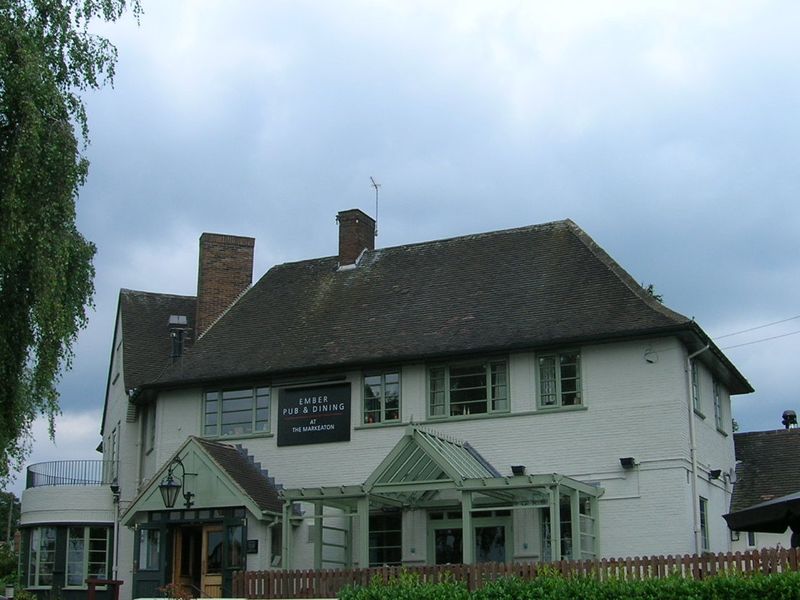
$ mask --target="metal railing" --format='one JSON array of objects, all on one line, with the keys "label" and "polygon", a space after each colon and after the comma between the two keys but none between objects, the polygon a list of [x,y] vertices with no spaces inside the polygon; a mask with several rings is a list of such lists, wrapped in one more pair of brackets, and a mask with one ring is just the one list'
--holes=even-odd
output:
[{"label": "metal railing", "polygon": [[45,462],[29,465],[27,469],[26,488],[47,486],[70,485],[95,486],[110,485],[117,477],[117,465],[114,461],[91,460],[66,460]]}]

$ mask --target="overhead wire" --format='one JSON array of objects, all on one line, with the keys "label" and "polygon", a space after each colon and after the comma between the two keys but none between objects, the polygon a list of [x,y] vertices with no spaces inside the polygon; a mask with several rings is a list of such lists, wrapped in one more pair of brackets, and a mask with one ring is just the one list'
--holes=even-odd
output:
[{"label": "overhead wire", "polygon": [[800,315],[795,316],[765,324],[738,331],[713,337],[718,340],[724,338],[765,328],[771,326],[783,323],[800,318]]},{"label": "overhead wire", "polygon": [[727,350],[741,347],[759,343],[772,340],[786,337],[800,333],[800,330],[794,331],[778,335],[760,339],[721,348],[723,350]]}]

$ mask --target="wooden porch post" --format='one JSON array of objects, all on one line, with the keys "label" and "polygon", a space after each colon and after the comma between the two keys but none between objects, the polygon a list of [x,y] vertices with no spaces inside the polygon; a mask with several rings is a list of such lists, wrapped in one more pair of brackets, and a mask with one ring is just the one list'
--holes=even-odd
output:
[{"label": "wooden porch post", "polygon": [[551,555],[550,560],[555,561],[560,560],[561,556],[560,516],[560,486],[556,484],[550,487],[550,527],[551,549]]},{"label": "wooden porch post", "polygon": [[581,560],[581,533],[580,511],[579,492],[575,489],[570,489],[571,530],[572,543],[571,554],[570,558],[574,560]]},{"label": "wooden porch post", "polygon": [[314,561],[315,569],[320,570],[322,567],[322,552],[323,548],[322,544],[323,540],[323,505],[318,502],[314,502],[314,528]]},{"label": "wooden porch post", "polygon": [[358,550],[358,562],[360,567],[365,568],[369,568],[369,497],[365,495],[364,497],[358,499],[357,504],[358,532],[356,546]]},{"label": "wooden porch post", "polygon": [[290,516],[292,511],[292,503],[287,501],[283,503],[282,512],[282,548],[281,565],[282,569],[289,569],[291,564],[290,557],[290,553],[292,549],[291,538]]},{"label": "wooden porch post", "polygon": [[465,564],[473,564],[475,561],[474,551],[475,543],[474,529],[472,523],[472,492],[468,491],[461,491],[462,517],[462,562]]}]

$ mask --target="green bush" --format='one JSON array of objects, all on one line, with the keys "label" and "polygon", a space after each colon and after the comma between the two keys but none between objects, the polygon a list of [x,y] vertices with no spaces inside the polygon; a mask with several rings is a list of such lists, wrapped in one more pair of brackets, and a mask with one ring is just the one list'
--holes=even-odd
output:
[{"label": "green bush", "polygon": [[480,589],[469,593],[464,584],[450,580],[436,584],[424,584],[414,574],[404,574],[385,583],[376,578],[368,587],[348,587],[340,593],[340,600],[570,600],[574,599],[597,600],[800,600],[800,571],[769,575],[755,574],[735,574],[721,575],[701,580],[686,579],[676,576],[666,578],[628,581],[617,579],[601,581],[588,577],[566,578],[551,572],[529,580],[511,577],[490,582]]},{"label": "green bush", "polygon": [[468,600],[470,596],[465,584],[448,579],[442,582],[434,584],[422,583],[416,574],[402,573],[399,577],[393,578],[386,583],[376,576],[372,581],[370,585],[365,587],[351,586],[342,590],[339,595],[340,600]]}]

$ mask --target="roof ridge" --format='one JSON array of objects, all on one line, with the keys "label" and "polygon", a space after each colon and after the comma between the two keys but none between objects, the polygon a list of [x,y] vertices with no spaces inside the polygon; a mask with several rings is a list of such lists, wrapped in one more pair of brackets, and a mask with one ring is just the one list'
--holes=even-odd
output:
[{"label": "roof ridge", "polygon": [[[444,243],[456,242],[467,239],[475,239],[507,234],[566,226],[573,223],[570,218],[510,228],[468,234],[464,234],[441,238],[378,248],[369,251],[365,251],[365,255],[373,254],[388,251]],[[285,262],[276,264],[265,272],[264,276],[273,269],[285,266],[291,266],[306,263],[319,263],[331,260],[339,260],[335,254],[327,256]]]},{"label": "roof ridge", "polygon": [[187,295],[167,293],[147,291],[143,290],[136,290],[128,288],[120,288],[120,295],[124,294],[127,295],[142,295],[155,296],[169,298],[192,299],[196,299],[196,295]]}]

